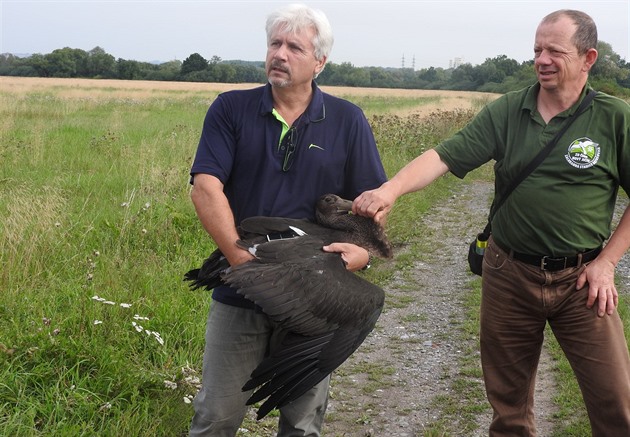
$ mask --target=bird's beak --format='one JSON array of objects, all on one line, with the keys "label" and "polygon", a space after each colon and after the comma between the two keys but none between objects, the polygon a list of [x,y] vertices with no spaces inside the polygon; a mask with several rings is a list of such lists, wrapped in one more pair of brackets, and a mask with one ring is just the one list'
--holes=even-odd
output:
[{"label": "bird's beak", "polygon": [[336,202],[337,212],[341,214],[346,214],[352,211],[352,201],[343,199],[340,199]]}]

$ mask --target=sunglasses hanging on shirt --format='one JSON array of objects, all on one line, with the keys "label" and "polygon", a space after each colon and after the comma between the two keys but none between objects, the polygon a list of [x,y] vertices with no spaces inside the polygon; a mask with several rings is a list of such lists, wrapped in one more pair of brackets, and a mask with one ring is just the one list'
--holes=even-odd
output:
[{"label": "sunglasses hanging on shirt", "polygon": [[293,124],[287,132],[284,137],[281,143],[281,150],[284,150],[284,156],[282,164],[282,171],[287,172],[289,171],[294,161],[298,143],[298,130],[301,124],[301,121],[304,114],[302,114]]},{"label": "sunglasses hanging on shirt", "polygon": [[297,128],[296,126],[292,126],[287,133],[286,133],[282,143],[282,148],[284,148],[285,152],[282,165],[282,170],[285,172],[289,171],[293,163],[298,139]]}]

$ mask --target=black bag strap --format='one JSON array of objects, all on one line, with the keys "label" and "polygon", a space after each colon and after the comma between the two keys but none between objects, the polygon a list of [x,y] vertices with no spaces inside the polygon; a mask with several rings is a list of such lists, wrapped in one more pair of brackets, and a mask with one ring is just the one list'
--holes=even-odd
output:
[{"label": "black bag strap", "polygon": [[572,123],[586,108],[598,92],[591,89],[581,103],[576,111],[567,121],[560,131],[554,137],[529,163],[511,182],[507,189],[503,190],[500,194],[496,196],[492,204],[487,226],[484,230],[484,235],[490,232],[492,218],[496,212],[512,192],[550,153],[553,148]]}]

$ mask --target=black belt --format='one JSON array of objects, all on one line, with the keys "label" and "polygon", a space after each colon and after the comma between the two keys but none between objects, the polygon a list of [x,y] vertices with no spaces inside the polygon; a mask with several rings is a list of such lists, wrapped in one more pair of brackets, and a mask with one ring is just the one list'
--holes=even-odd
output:
[{"label": "black belt", "polygon": [[516,252],[506,251],[507,253],[511,253],[513,258],[519,261],[532,265],[540,267],[541,270],[553,271],[557,271],[572,267],[576,267],[581,260],[581,264],[589,262],[595,259],[599,255],[602,250],[601,246],[598,248],[586,251],[574,256],[561,257],[539,256],[524,254]]}]

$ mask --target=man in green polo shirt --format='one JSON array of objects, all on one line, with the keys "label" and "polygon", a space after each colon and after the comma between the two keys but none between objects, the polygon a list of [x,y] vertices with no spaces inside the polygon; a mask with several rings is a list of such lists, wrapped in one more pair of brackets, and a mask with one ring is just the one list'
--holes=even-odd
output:
[{"label": "man in green polo shirt", "polygon": [[[533,401],[536,370],[540,356],[545,326],[549,324],[576,374],[588,412],[593,436],[630,437],[630,358],[621,320],[617,311],[618,295],[614,281],[615,266],[630,246],[630,213],[627,208],[616,230],[611,237],[611,221],[619,187],[630,193],[630,106],[619,99],[599,93],[562,136],[547,158],[517,186],[492,218],[492,234],[484,255],[481,312],[481,359],[488,398],[495,412],[490,429],[490,436],[535,436]],[[449,171],[462,179],[469,171],[495,159],[496,188],[501,191],[563,127],[569,117],[573,115],[589,90],[588,72],[597,59],[597,29],[591,17],[579,11],[561,10],[547,15],[537,28],[534,47],[537,84],[523,90],[509,93],[486,106],[470,124],[448,140],[419,156],[378,189],[365,192],[354,200],[353,212],[383,220],[399,196],[421,189]]]}]

